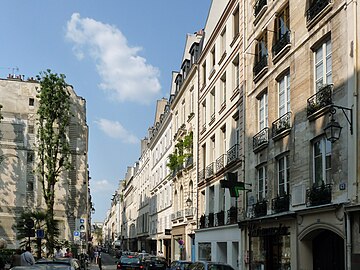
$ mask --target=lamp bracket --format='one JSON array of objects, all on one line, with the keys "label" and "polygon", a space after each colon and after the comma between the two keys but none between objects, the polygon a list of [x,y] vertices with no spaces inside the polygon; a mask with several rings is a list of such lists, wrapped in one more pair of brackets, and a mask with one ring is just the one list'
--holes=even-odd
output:
[{"label": "lamp bracket", "polygon": [[[350,132],[350,134],[353,134],[352,119],[353,117],[352,112],[352,108],[349,108],[333,104],[332,104],[330,109],[330,113],[332,117],[335,113],[336,115],[336,109],[341,109],[346,119],[349,124]],[[350,116],[348,116],[348,114],[344,111],[348,111],[350,112]]]}]

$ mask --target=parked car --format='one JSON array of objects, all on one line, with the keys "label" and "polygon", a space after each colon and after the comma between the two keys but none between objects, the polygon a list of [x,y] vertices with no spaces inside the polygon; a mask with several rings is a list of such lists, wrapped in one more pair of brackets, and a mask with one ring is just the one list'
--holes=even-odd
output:
[{"label": "parked car", "polygon": [[165,258],[164,257],[154,256],[150,256],[152,255],[144,257],[143,262],[143,263],[145,270],[166,270],[167,268],[167,262]]},{"label": "parked car", "polygon": [[193,263],[189,266],[189,269],[192,270],[234,270],[234,269],[231,265],[224,263],[220,262],[204,261],[197,261]]},{"label": "parked car", "polygon": [[169,270],[188,270],[190,265],[194,262],[183,260],[174,260],[176,261],[172,261],[169,268],[171,269]]},{"label": "parked car", "polygon": [[117,262],[117,269],[128,270],[140,270],[144,269],[144,268],[143,264],[138,256],[128,255],[122,255],[118,261]]},{"label": "parked car", "polygon": [[74,258],[69,258],[65,257],[63,258],[45,259],[38,260],[35,264],[35,265],[39,265],[56,266],[56,265],[61,266],[61,265],[71,267],[68,269],[77,270],[85,270],[85,268],[82,269],[81,266],[80,262],[78,259]]}]

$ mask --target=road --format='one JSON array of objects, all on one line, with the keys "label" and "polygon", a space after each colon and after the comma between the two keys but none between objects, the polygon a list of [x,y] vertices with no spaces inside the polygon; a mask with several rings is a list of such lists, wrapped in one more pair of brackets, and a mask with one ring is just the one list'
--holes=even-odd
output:
[{"label": "road", "polygon": [[[116,270],[116,258],[113,257],[113,256],[103,252],[102,254],[101,252],[102,260],[102,270]],[[89,270],[98,270],[100,269],[99,266],[94,263],[93,263],[89,265]]]}]

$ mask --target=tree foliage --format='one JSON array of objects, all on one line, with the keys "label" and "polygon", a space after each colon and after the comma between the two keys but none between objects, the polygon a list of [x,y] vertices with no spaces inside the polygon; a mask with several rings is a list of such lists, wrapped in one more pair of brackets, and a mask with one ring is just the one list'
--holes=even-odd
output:
[{"label": "tree foliage", "polygon": [[70,98],[70,94],[67,89],[67,85],[65,81],[65,75],[61,74],[52,73],[50,69],[41,73],[36,77],[40,83],[40,88],[38,92],[39,106],[37,112],[38,124],[37,136],[38,142],[37,146],[38,150],[37,166],[36,170],[38,178],[41,183],[44,199],[47,207],[46,216],[46,226],[48,235],[47,240],[47,247],[50,252],[54,249],[56,232],[56,223],[54,219],[55,185],[59,181],[61,173],[66,170],[71,168],[70,157],[70,148],[67,136],[67,132],[71,117]]}]

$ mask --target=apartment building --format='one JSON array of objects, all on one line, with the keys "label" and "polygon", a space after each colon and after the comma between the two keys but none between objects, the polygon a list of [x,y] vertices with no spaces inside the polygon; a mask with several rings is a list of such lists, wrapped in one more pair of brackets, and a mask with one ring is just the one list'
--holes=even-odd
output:
[{"label": "apartment building", "polygon": [[197,104],[198,82],[198,72],[197,63],[200,53],[203,35],[202,30],[192,34],[187,34],[185,43],[180,72],[173,72],[173,86],[170,98],[170,105],[172,116],[173,152],[168,158],[170,165],[171,173],[170,177],[173,187],[173,198],[171,219],[172,225],[172,240],[171,244],[172,256],[172,260],[195,260],[195,247],[194,243],[197,214],[197,195],[196,191],[197,181],[196,168],[195,164],[197,147],[196,143],[197,139]]},{"label": "apartment building", "polygon": [[[3,118],[0,124],[0,208],[0,237],[6,240],[9,248],[19,248],[20,242],[16,238],[15,219],[26,210],[45,210],[46,206],[44,201],[41,184],[34,173],[36,155],[37,111],[39,104],[37,96],[40,82],[30,79],[25,81],[23,76],[10,76],[6,79],[0,79],[0,103],[2,107],[2,114]],[[90,231],[90,227],[88,223],[90,219],[91,202],[88,182],[89,178],[88,167],[88,127],[86,121],[86,103],[84,99],[76,95],[72,86],[67,86],[70,95],[71,109],[74,116],[71,120],[68,134],[71,150],[71,161],[74,168],[61,175],[60,181],[55,185],[56,191],[54,209],[55,219],[59,221],[59,227],[65,229],[60,231],[59,239],[74,242],[74,231],[78,231],[76,225],[80,219],[84,222],[83,237],[79,243],[85,248],[87,244],[87,236]]]},{"label": "apartment building", "polygon": [[244,109],[243,92],[244,78],[243,51],[243,1],[213,1],[209,13],[205,28],[205,35],[203,47],[199,62],[199,90],[198,109],[199,113],[198,162],[198,228],[195,233],[196,259],[203,260],[221,261],[232,265],[235,269],[239,269],[239,258],[241,251],[241,242],[240,233],[237,222],[239,214],[243,211],[243,203],[241,198],[231,197],[229,189],[221,187],[220,180],[230,181],[229,175],[233,175],[235,181],[244,182]]},{"label": "apartment building", "polygon": [[[246,76],[245,179],[252,182],[252,191],[244,194],[247,204],[246,215],[239,223],[242,232],[243,250],[241,262],[244,269],[357,269],[359,254],[358,238],[359,214],[357,206],[359,160],[358,145],[359,140],[358,113],[358,56],[357,42],[359,38],[357,16],[359,8],[353,1],[321,0],[313,1],[259,0],[245,6],[245,72]],[[334,131],[342,126],[341,135]]]},{"label": "apartment building", "polygon": [[169,177],[170,170],[167,165],[168,161],[168,157],[173,150],[172,135],[172,117],[169,104],[167,99],[164,98],[157,101],[154,124],[149,130],[149,141],[148,146],[151,154],[150,169],[146,186],[149,191],[149,233],[150,249],[146,249],[146,251],[156,254],[162,254],[169,262],[171,259],[171,222],[172,200],[172,183]]}]

